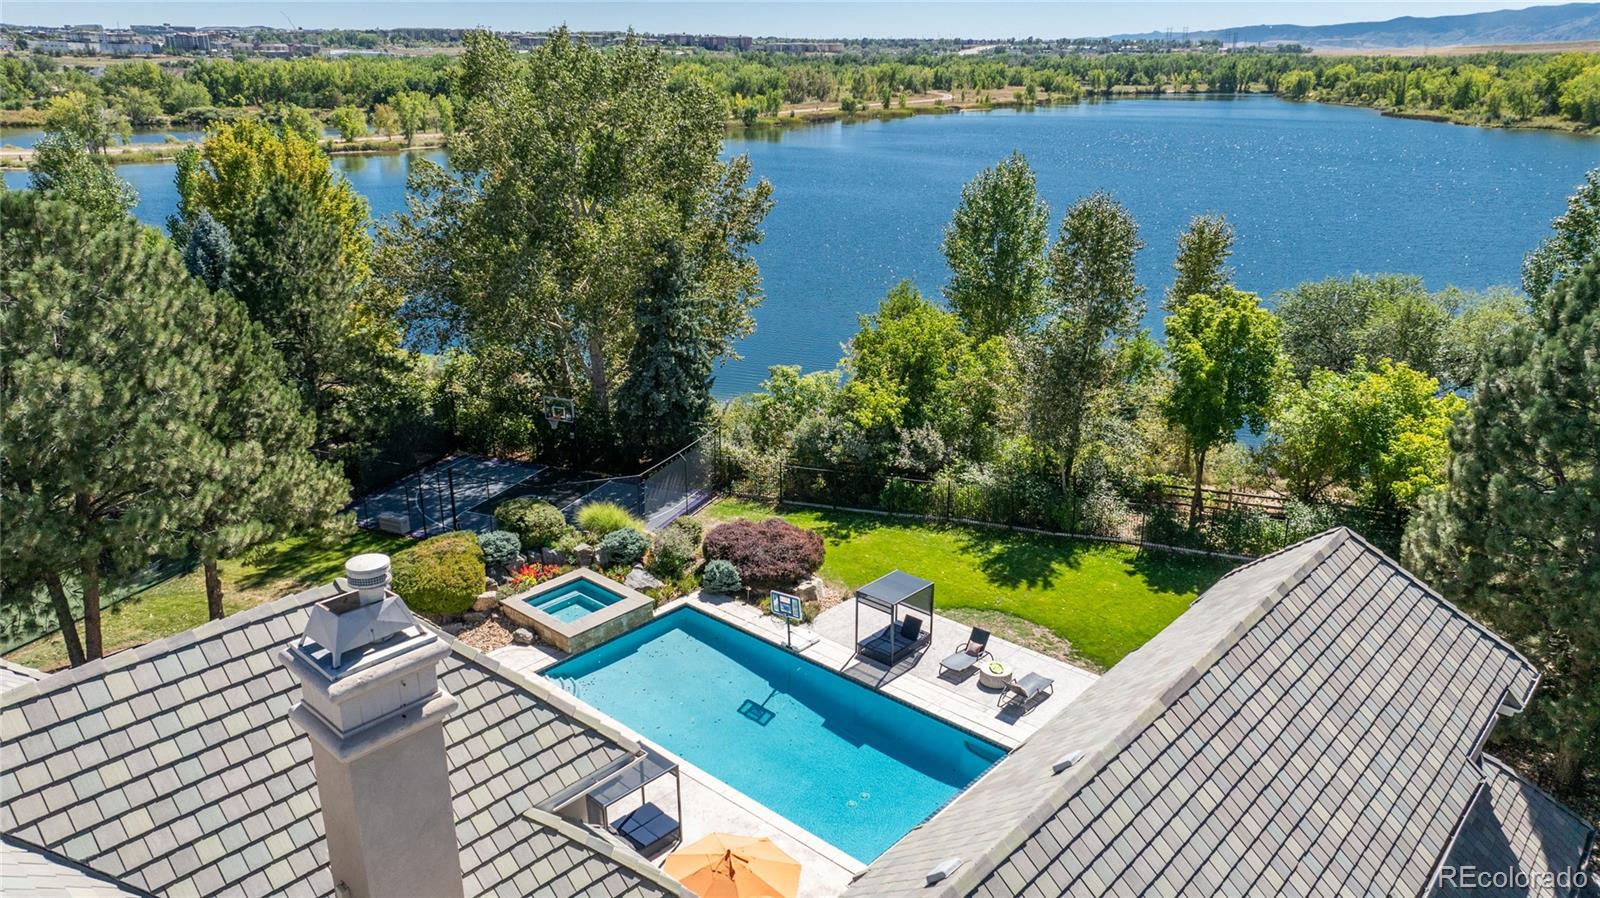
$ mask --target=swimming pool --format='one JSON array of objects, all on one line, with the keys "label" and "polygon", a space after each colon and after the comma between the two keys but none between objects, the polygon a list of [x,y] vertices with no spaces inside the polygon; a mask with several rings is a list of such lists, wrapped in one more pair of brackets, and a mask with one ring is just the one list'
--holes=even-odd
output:
[{"label": "swimming pool", "polygon": [[602,585],[586,579],[579,579],[573,581],[564,588],[530,598],[529,604],[565,623],[571,623],[589,614],[603,609],[619,601],[621,597]]},{"label": "swimming pool", "polygon": [[575,695],[861,861],[870,862],[1004,756],[1003,749],[693,609],[681,609],[547,670],[545,674]]}]

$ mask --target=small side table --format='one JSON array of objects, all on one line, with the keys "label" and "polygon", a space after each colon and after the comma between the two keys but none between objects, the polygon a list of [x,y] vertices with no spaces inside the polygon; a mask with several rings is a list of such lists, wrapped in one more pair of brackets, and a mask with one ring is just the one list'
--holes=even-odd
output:
[{"label": "small side table", "polygon": [[1006,688],[1011,681],[1013,671],[1011,667],[1003,661],[990,660],[978,663],[979,685],[984,688],[994,690],[1000,690]]}]

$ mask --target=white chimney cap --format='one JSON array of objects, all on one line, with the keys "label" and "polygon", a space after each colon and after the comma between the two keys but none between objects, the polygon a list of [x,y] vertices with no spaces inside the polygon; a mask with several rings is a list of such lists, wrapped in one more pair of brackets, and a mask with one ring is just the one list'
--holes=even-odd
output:
[{"label": "white chimney cap", "polygon": [[963,858],[953,857],[945,860],[930,870],[925,875],[926,884],[931,886],[952,876],[963,864]]},{"label": "white chimney cap", "polygon": [[381,553],[367,553],[352,557],[345,564],[346,579],[352,589],[357,590],[363,603],[370,603],[383,597],[390,582],[391,559],[388,555]]}]

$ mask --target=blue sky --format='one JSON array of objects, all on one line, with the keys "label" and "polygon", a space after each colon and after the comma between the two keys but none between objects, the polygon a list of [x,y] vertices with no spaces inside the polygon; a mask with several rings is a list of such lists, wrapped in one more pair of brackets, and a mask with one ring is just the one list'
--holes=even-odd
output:
[{"label": "blue sky", "polygon": [[586,2],[410,2],[317,2],[313,0],[281,0],[277,2],[84,2],[80,0],[5,0],[0,16],[5,22],[23,24],[98,24],[109,26],[168,22],[189,25],[293,24],[300,27],[481,26],[504,30],[540,30],[564,23],[581,30],[633,29],[654,32],[677,31],[801,37],[1071,37],[1185,28],[1200,30],[1256,24],[1318,24],[1386,19],[1405,15],[1436,16],[1540,5],[1544,2],[1474,2],[1470,0],[1394,0],[1390,2],[1309,0],[1270,2],[1163,2],[1156,0],[1021,2],[982,0],[959,2],[815,2],[799,0],[668,2],[664,0],[590,0]]}]

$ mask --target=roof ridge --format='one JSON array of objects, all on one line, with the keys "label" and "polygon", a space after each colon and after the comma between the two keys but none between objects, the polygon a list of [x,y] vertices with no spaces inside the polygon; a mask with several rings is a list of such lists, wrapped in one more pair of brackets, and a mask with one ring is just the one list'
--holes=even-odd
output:
[{"label": "roof ridge", "polygon": [[629,870],[677,894],[686,896],[693,895],[678,881],[640,855],[586,827],[552,812],[533,807],[521,813],[523,817],[535,825],[552,829],[567,838],[593,850],[610,860],[626,866]]},{"label": "roof ridge", "polygon": [[[947,879],[938,895],[954,898],[970,894],[1046,820],[1054,815],[1085,787],[1140,734],[1264,617],[1266,613],[1342,546],[1352,531],[1338,526],[1256,560],[1250,565],[1280,556],[1320,538],[1327,542],[1293,569],[1284,574],[1215,645],[1182,670],[1107,741],[1085,749],[1083,758],[1062,773],[1051,774],[1063,778],[1042,791],[1035,806],[980,854]],[[1098,680],[1098,684],[1115,673],[1115,666]]]}]

